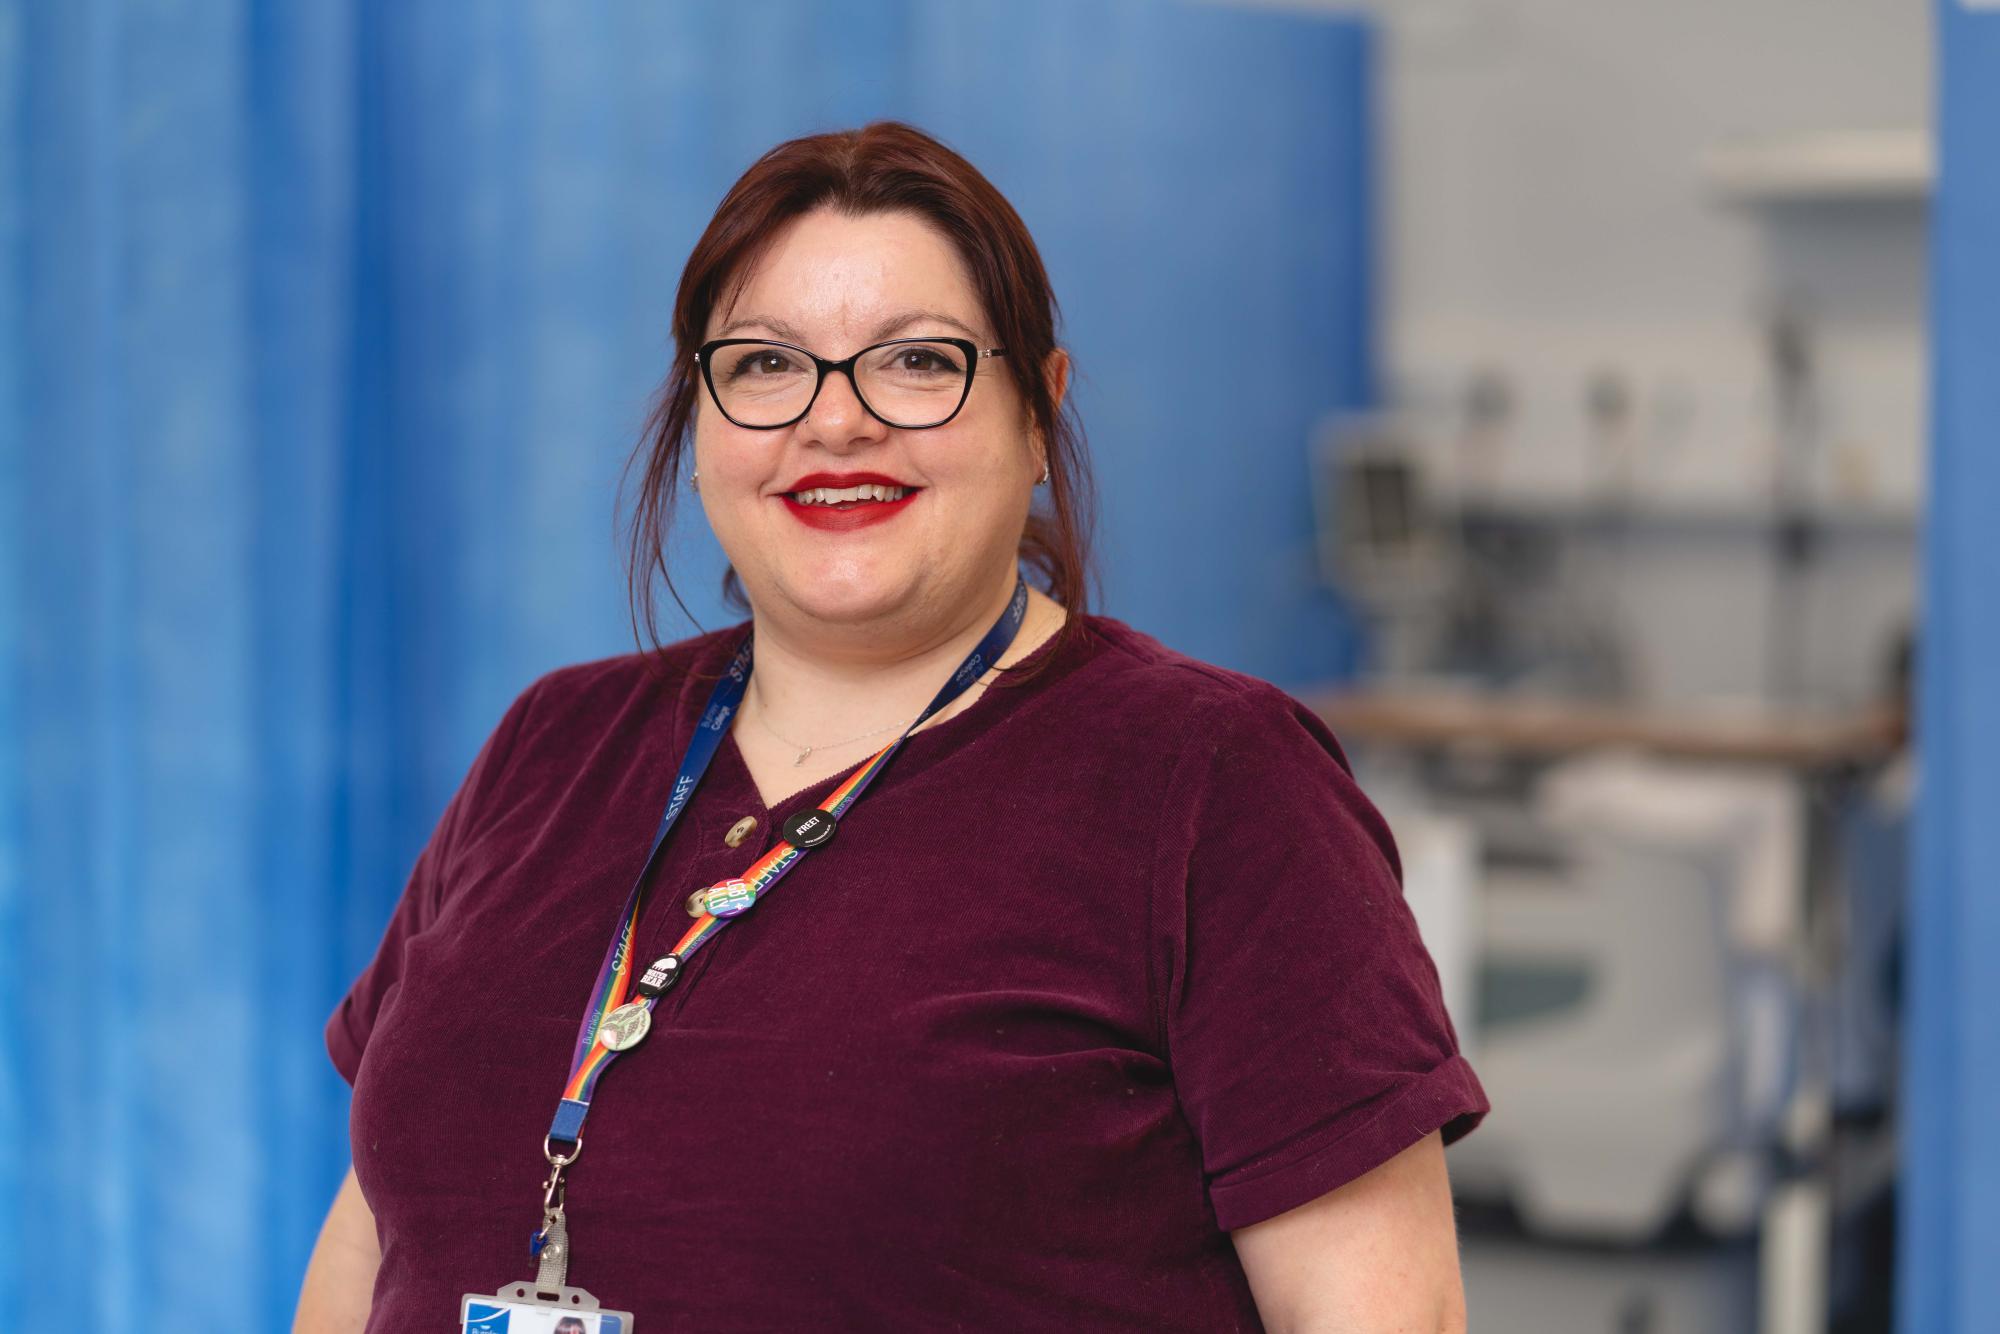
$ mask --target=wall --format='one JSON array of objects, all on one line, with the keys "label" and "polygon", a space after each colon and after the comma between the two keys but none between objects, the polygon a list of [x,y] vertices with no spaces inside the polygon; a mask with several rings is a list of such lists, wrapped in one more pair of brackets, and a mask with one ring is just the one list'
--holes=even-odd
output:
[{"label": "wall", "polygon": [[1726,141],[1808,131],[1915,128],[1929,121],[1929,16],[1917,0],[1638,3],[1627,0],[1374,0],[1385,28],[1382,243],[1386,365],[1399,400],[1437,443],[1461,436],[1466,385],[1482,370],[1504,377],[1514,404],[1508,427],[1481,449],[1487,489],[1536,506],[1576,503],[1606,471],[1583,410],[1589,377],[1607,370],[1632,394],[1635,493],[1665,520],[1652,528],[1626,604],[1644,609],[1621,623],[1638,648],[1641,693],[1674,698],[1757,693],[1769,678],[1770,534],[1754,521],[1770,490],[1773,419],[1761,319],[1785,295],[1817,316],[1826,430],[1813,465],[1815,493],[1840,516],[1825,545],[1826,565],[1807,589],[1807,695],[1849,701],[1873,690],[1886,635],[1911,613],[1913,528],[1922,488],[1925,214],[1920,202],[1768,210],[1723,206],[1705,186],[1696,165],[1704,151]]}]

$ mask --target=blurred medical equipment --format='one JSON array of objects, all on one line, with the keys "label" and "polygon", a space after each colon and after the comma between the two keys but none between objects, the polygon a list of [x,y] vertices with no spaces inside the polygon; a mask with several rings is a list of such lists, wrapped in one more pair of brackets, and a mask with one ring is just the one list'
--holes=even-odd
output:
[{"label": "blurred medical equipment", "polygon": [[1402,439],[1394,422],[1387,417],[1341,416],[1324,424],[1314,449],[1316,480],[1312,488],[1322,576],[1345,592],[1367,617],[1374,647],[1372,668],[1383,675],[1404,676],[1422,669],[1438,656],[1442,635],[1464,575],[1451,527],[1434,507],[1419,458]]},{"label": "blurred medical equipment", "polygon": [[1764,331],[1777,417],[1777,432],[1771,456],[1772,537],[1775,577],[1770,615],[1772,648],[1767,689],[1770,699],[1782,702],[1796,701],[1802,695],[1806,629],[1806,587],[1819,554],[1820,525],[1811,499],[1812,471],[1822,443],[1824,417],[1810,323],[1796,301],[1781,304],[1771,315]]},{"label": "blurred medical equipment", "polygon": [[[1441,678],[1607,699],[1624,691],[1628,674],[1614,631],[1615,573],[1600,556],[1577,569],[1563,558],[1572,536],[1539,513],[1489,504],[1469,494],[1445,494],[1404,422],[1385,415],[1338,415],[1320,424],[1311,453],[1321,578],[1341,590],[1366,623],[1372,647],[1370,675],[1384,679]],[[1481,375],[1469,386],[1456,445],[1460,488],[1491,464],[1493,430],[1509,411],[1504,380]],[[1626,503],[1607,492],[1591,519],[1598,530],[1623,522]]]},{"label": "blurred medical equipment", "polygon": [[[1843,1105],[1883,1106],[1893,1060],[1841,1061],[1850,1034],[1894,1031],[1880,961],[1893,955],[1893,907],[1883,903],[1843,916],[1844,813],[1901,744],[1902,722],[1893,707],[1820,718],[1740,710],[1668,710],[1422,684],[1376,684],[1308,698],[1357,758],[1363,781],[1398,832],[1465,826],[1457,842],[1478,849],[1476,887],[1447,931],[1476,933],[1477,1000],[1453,1013],[1496,1106],[1482,1130],[1452,1150],[1455,1191],[1464,1203],[1502,1206],[1532,1237],[1620,1249],[1639,1288],[1659,1242],[1703,1234],[1723,1239],[1710,1258],[1727,1269],[1732,1239],[1755,1235],[1764,1334],[1824,1329],[1832,1254],[1858,1212],[1880,1197],[1894,1158],[1892,1120],[1859,1137],[1842,1131]],[[1899,815],[1885,804],[1875,857],[1891,856]],[[1847,996],[1843,981],[1856,968],[1873,980]],[[1842,1068],[1858,1070],[1853,1090],[1835,1083]]]},{"label": "blurred medical equipment", "polygon": [[1782,774],[1736,772],[1628,754],[1601,754],[1564,762],[1540,779],[1531,806],[1560,854],[1555,870],[1495,876],[1487,885],[1480,1071],[1495,1105],[1486,1125],[1454,1154],[1454,1179],[1463,1198],[1511,1202],[1532,1230],[1545,1235],[1637,1243],[1657,1236],[1685,1209],[1712,1234],[1741,1235],[1756,1223],[1774,1173],[1770,1160],[1795,1063],[1796,997],[1786,981],[1787,952],[1797,932],[1800,813],[1796,790]]},{"label": "blurred medical equipment", "polygon": [[[1507,396],[1489,376],[1450,413],[1444,441],[1391,414],[1324,423],[1312,450],[1321,571],[1368,623],[1376,651],[1363,684],[1311,700],[1362,765],[1363,780],[1408,851],[1413,910],[1435,954],[1455,1024],[1494,1101],[1485,1126],[1451,1152],[1460,1203],[1513,1220],[1492,1239],[1517,1272],[1559,1263],[1562,1246],[1595,1247],[1645,1306],[1654,1261],[1674,1255],[1712,1267],[1723,1294],[1750,1248],[1762,1334],[1820,1332],[1841,1291],[1834,1256],[1858,1244],[1893,1179],[1894,977],[1901,876],[1882,874],[1900,843],[1901,812],[1869,784],[1902,743],[1895,707],[1811,705],[1805,611],[1821,533],[1808,482],[1821,428],[1806,331],[1794,309],[1767,330],[1775,413],[1768,506],[1710,513],[1661,509],[1637,480],[1634,388],[1612,369],[1587,376],[1581,401],[1590,484],[1570,499],[1509,496],[1486,485]],[[1752,628],[1767,639],[1761,671],[1742,684],[1765,699],[1690,706],[1642,702],[1632,640],[1660,559],[1721,540],[1768,574]]]}]

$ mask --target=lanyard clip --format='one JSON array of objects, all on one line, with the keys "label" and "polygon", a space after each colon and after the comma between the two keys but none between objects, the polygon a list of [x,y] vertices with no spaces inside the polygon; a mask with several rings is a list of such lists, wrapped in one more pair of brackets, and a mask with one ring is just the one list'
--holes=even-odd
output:
[{"label": "lanyard clip", "polygon": [[541,1228],[530,1238],[530,1253],[539,1263],[537,1289],[554,1291],[565,1283],[569,1249],[564,1204],[566,1168],[580,1155],[580,1140],[571,1141],[569,1153],[555,1153],[552,1139],[545,1136],[544,1153],[550,1169],[544,1184],[543,1220]]},{"label": "lanyard clip", "polygon": [[544,1153],[551,1170],[544,1184],[544,1217],[559,1216],[563,1211],[564,1177],[565,1169],[580,1156],[581,1140],[569,1141],[569,1153],[559,1153],[554,1150],[552,1137],[544,1137]]},{"label": "lanyard clip", "polygon": [[563,1213],[565,1188],[563,1180],[563,1168],[558,1166],[552,1168],[548,1178],[544,1183],[544,1201],[543,1210],[545,1220]]}]

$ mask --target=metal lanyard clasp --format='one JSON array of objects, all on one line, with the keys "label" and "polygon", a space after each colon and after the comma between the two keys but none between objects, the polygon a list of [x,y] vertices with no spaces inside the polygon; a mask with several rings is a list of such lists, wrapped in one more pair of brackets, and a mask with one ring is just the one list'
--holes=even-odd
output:
[{"label": "metal lanyard clasp", "polygon": [[537,1290],[554,1291],[565,1285],[570,1251],[564,1208],[565,1171],[580,1156],[581,1140],[572,1141],[568,1154],[554,1152],[552,1138],[544,1137],[544,1155],[550,1169],[545,1181],[542,1228],[531,1237],[530,1252],[538,1261]]}]

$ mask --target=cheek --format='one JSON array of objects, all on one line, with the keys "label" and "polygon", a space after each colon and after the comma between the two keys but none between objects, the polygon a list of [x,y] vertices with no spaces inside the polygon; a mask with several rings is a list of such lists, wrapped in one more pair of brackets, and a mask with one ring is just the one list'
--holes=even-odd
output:
[{"label": "cheek", "polygon": [[1013,503],[1013,491],[1030,480],[1033,452],[1025,425],[1014,420],[1014,415],[996,411],[992,421],[967,422],[961,431],[957,422],[922,435],[936,438],[922,440],[922,463],[933,480],[977,488],[981,495],[1003,508]]},{"label": "cheek", "polygon": [[696,420],[692,445],[695,466],[701,474],[704,503],[737,501],[747,498],[742,494],[747,488],[753,498],[760,483],[770,474],[773,461],[782,450],[782,442],[773,438],[785,432],[752,432],[734,426],[712,414]]},{"label": "cheek", "polygon": [[950,499],[935,511],[938,521],[953,538],[952,545],[969,551],[990,545],[985,541],[965,542],[975,534],[990,535],[994,544],[1016,540],[1032,499],[1025,444],[1015,441],[938,441],[939,449],[927,460],[929,477],[941,495]]}]

